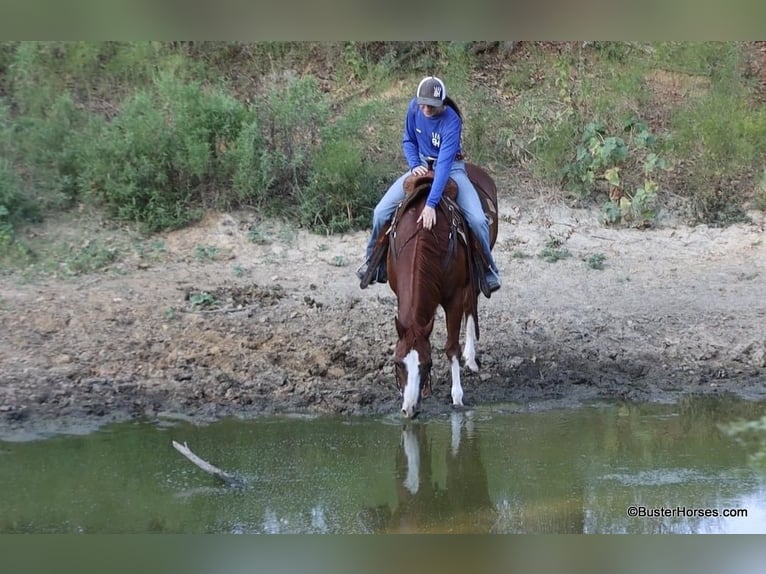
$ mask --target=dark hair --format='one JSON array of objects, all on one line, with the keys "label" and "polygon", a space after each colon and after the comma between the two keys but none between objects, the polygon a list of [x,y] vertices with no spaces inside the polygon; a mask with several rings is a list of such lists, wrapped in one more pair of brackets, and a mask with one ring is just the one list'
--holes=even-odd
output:
[{"label": "dark hair", "polygon": [[463,117],[461,112],[454,100],[450,97],[446,96],[444,100],[444,105],[451,107],[457,114],[461,120],[462,122],[463,118]]}]

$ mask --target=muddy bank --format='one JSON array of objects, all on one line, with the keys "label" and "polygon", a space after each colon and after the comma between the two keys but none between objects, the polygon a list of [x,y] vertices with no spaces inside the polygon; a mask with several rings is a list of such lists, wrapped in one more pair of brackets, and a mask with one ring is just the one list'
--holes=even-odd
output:
[{"label": "muddy bank", "polygon": [[[5,437],[42,429],[51,432],[141,417],[188,416],[203,422],[230,415],[249,416],[286,412],[361,415],[399,411],[392,369],[395,301],[389,287],[378,284],[361,291],[353,272],[363,251],[365,232],[329,238],[274,229],[271,240],[252,241],[252,218],[247,214],[213,215],[196,227],[164,236],[163,260],[128,260],[100,274],[76,278],[26,282],[13,275],[1,278],[0,302],[0,427]],[[496,253],[505,284],[490,300],[480,299],[479,374],[464,370],[465,405],[515,402],[521,409],[577,405],[601,400],[672,401],[689,394],[731,393],[752,400],[766,399],[766,304],[763,285],[766,256],[762,227],[754,223],[726,228],[667,226],[652,230],[605,229],[590,211],[519,204],[505,197]],[[434,395],[423,404],[426,413],[450,409],[448,368],[441,352],[444,336],[441,311],[434,332]],[[563,257],[553,263],[540,256],[556,237]],[[215,258],[198,258],[200,244],[214,250]]]}]

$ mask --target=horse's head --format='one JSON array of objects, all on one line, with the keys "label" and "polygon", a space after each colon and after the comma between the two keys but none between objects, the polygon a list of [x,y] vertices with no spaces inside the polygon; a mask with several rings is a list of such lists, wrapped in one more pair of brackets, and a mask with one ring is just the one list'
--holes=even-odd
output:
[{"label": "horse's head", "polygon": [[402,412],[406,418],[413,418],[418,412],[420,398],[428,396],[431,391],[430,371],[432,366],[430,336],[433,326],[433,318],[424,328],[404,327],[397,317],[395,321],[397,332],[399,338],[395,350],[395,370],[396,382],[402,397]]}]

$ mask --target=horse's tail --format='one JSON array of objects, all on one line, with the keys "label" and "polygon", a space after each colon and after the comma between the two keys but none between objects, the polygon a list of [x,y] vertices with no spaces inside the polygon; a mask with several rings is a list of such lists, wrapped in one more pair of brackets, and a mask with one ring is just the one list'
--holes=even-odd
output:
[{"label": "horse's tail", "polygon": [[[470,316],[472,316],[474,320],[474,332],[477,342],[480,338],[480,333],[478,311],[478,295],[479,291],[478,286],[478,281],[472,275],[470,278],[470,285],[464,294],[463,310],[464,318],[466,319]],[[470,274],[475,273],[474,266],[469,259],[468,267],[471,269]]]},{"label": "horse's tail", "polygon": [[450,246],[451,259],[454,259],[459,243],[465,251],[468,280],[468,285],[463,295],[462,308],[464,319],[473,315],[476,340],[479,340],[478,307],[478,294],[486,265],[481,248],[475,236],[471,231],[456,201],[452,198],[443,196],[440,204],[445,216],[451,220]]},{"label": "horse's tail", "polygon": [[484,211],[489,223],[490,239],[490,247],[494,247],[495,242],[498,234],[498,206],[497,187],[492,177],[482,168],[476,164],[466,163],[466,171],[478,194]]}]

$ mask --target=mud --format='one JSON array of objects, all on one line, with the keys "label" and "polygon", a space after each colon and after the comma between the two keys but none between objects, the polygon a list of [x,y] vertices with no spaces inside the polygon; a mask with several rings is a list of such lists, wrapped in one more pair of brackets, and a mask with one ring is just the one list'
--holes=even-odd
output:
[{"label": "mud", "polygon": [[[30,283],[13,274],[0,277],[0,430],[4,437],[90,429],[107,422],[137,418],[185,417],[202,423],[223,417],[295,412],[346,415],[397,413],[399,406],[392,370],[395,298],[386,284],[360,290],[354,272],[364,250],[366,232],[324,237],[258,221],[252,214],[213,214],[196,227],[162,236],[163,256],[156,260],[131,257],[101,273],[67,279],[39,279]],[[501,196],[501,225],[495,252],[504,282],[500,291],[480,301],[479,373],[462,372],[466,405],[513,403],[524,409],[573,406],[600,401],[671,402],[690,394],[733,394],[751,400],[766,400],[766,304],[763,214],[754,213],[754,222],[721,229],[667,222],[648,230],[604,228],[593,210],[579,210],[532,200],[524,202]],[[444,329],[440,310],[434,332],[434,394],[423,403],[425,414],[450,410],[449,373],[443,353]]]}]

